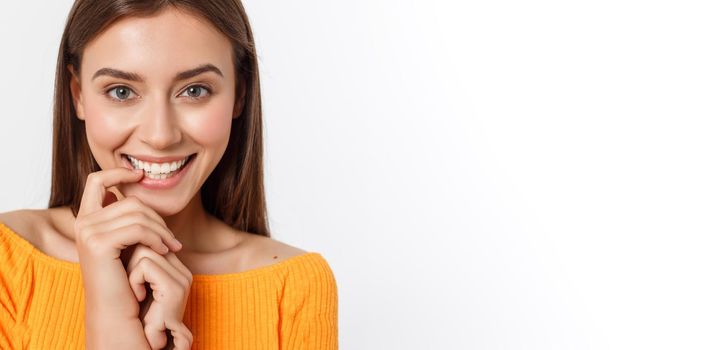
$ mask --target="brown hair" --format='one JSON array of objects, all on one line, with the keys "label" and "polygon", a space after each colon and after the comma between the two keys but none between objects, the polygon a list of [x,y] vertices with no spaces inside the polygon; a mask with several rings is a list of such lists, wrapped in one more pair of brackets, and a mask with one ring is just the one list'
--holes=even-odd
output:
[{"label": "brown hair", "polygon": [[53,128],[53,147],[51,191],[48,207],[70,206],[74,216],[77,216],[87,176],[91,173],[101,170],[92,154],[86,138],[84,122],[77,118],[70,90],[71,74],[67,68],[70,64],[79,75],[83,50],[86,44],[115,21],[126,16],[150,16],[169,6],[188,11],[204,18],[213,24],[230,39],[233,47],[237,100],[242,106],[240,115],[232,120],[231,135],[227,148],[219,163],[201,188],[202,201],[205,210],[236,229],[269,237],[263,178],[262,122],[260,88],[257,58],[251,27],[240,0],[76,0],[69,14],[60,44],[56,70]]}]

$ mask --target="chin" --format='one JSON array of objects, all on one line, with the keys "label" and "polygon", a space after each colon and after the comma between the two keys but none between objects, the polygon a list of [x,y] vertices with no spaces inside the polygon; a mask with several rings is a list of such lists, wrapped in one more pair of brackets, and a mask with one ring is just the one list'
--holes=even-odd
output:
[{"label": "chin", "polygon": [[161,203],[148,203],[145,200],[144,203],[149,207],[159,214],[160,216],[164,218],[175,215],[182,211],[185,207],[179,207],[177,203],[169,205],[165,205]]}]

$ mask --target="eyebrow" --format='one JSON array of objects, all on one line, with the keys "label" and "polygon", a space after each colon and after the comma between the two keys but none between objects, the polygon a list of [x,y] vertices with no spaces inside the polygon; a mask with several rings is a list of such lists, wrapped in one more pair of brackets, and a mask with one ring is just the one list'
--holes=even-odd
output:
[{"label": "eyebrow", "polygon": [[[144,78],[140,75],[136,73],[123,71],[116,69],[106,67],[98,70],[93,76],[91,80],[104,75],[126,80],[139,82],[143,82]],[[177,73],[177,74],[174,80],[176,81],[188,79],[206,72],[214,72],[223,78],[223,75],[219,68],[211,64],[206,63],[195,68]]]}]

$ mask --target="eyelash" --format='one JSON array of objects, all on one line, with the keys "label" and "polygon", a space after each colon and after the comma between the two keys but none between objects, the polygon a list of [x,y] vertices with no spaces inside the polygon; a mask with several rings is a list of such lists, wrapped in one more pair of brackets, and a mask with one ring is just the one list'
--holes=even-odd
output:
[{"label": "eyelash", "polygon": [[[123,85],[117,85],[105,90],[105,94],[108,98],[114,102],[123,103],[129,103],[127,102],[132,99],[129,98],[125,99],[120,99],[110,96],[109,93],[114,90],[120,88],[125,88],[135,94],[135,92],[127,86]],[[193,87],[199,87],[207,90],[207,95],[199,97],[187,96],[193,100],[201,100],[210,97],[213,93],[212,89],[206,85],[200,84],[194,84],[196,85],[191,85],[184,89],[183,92],[187,91]]]}]

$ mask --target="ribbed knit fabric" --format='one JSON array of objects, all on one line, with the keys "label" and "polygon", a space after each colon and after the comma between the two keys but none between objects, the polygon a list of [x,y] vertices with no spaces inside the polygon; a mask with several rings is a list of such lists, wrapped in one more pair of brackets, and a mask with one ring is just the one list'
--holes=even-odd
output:
[{"label": "ribbed knit fabric", "polygon": [[[338,349],[338,302],[336,281],[331,268],[319,252],[307,252],[267,266],[237,273],[214,275],[194,275],[193,281],[183,321],[193,333],[193,349]],[[0,222],[0,349],[84,349],[84,295],[79,264],[58,259],[45,254]]]}]

